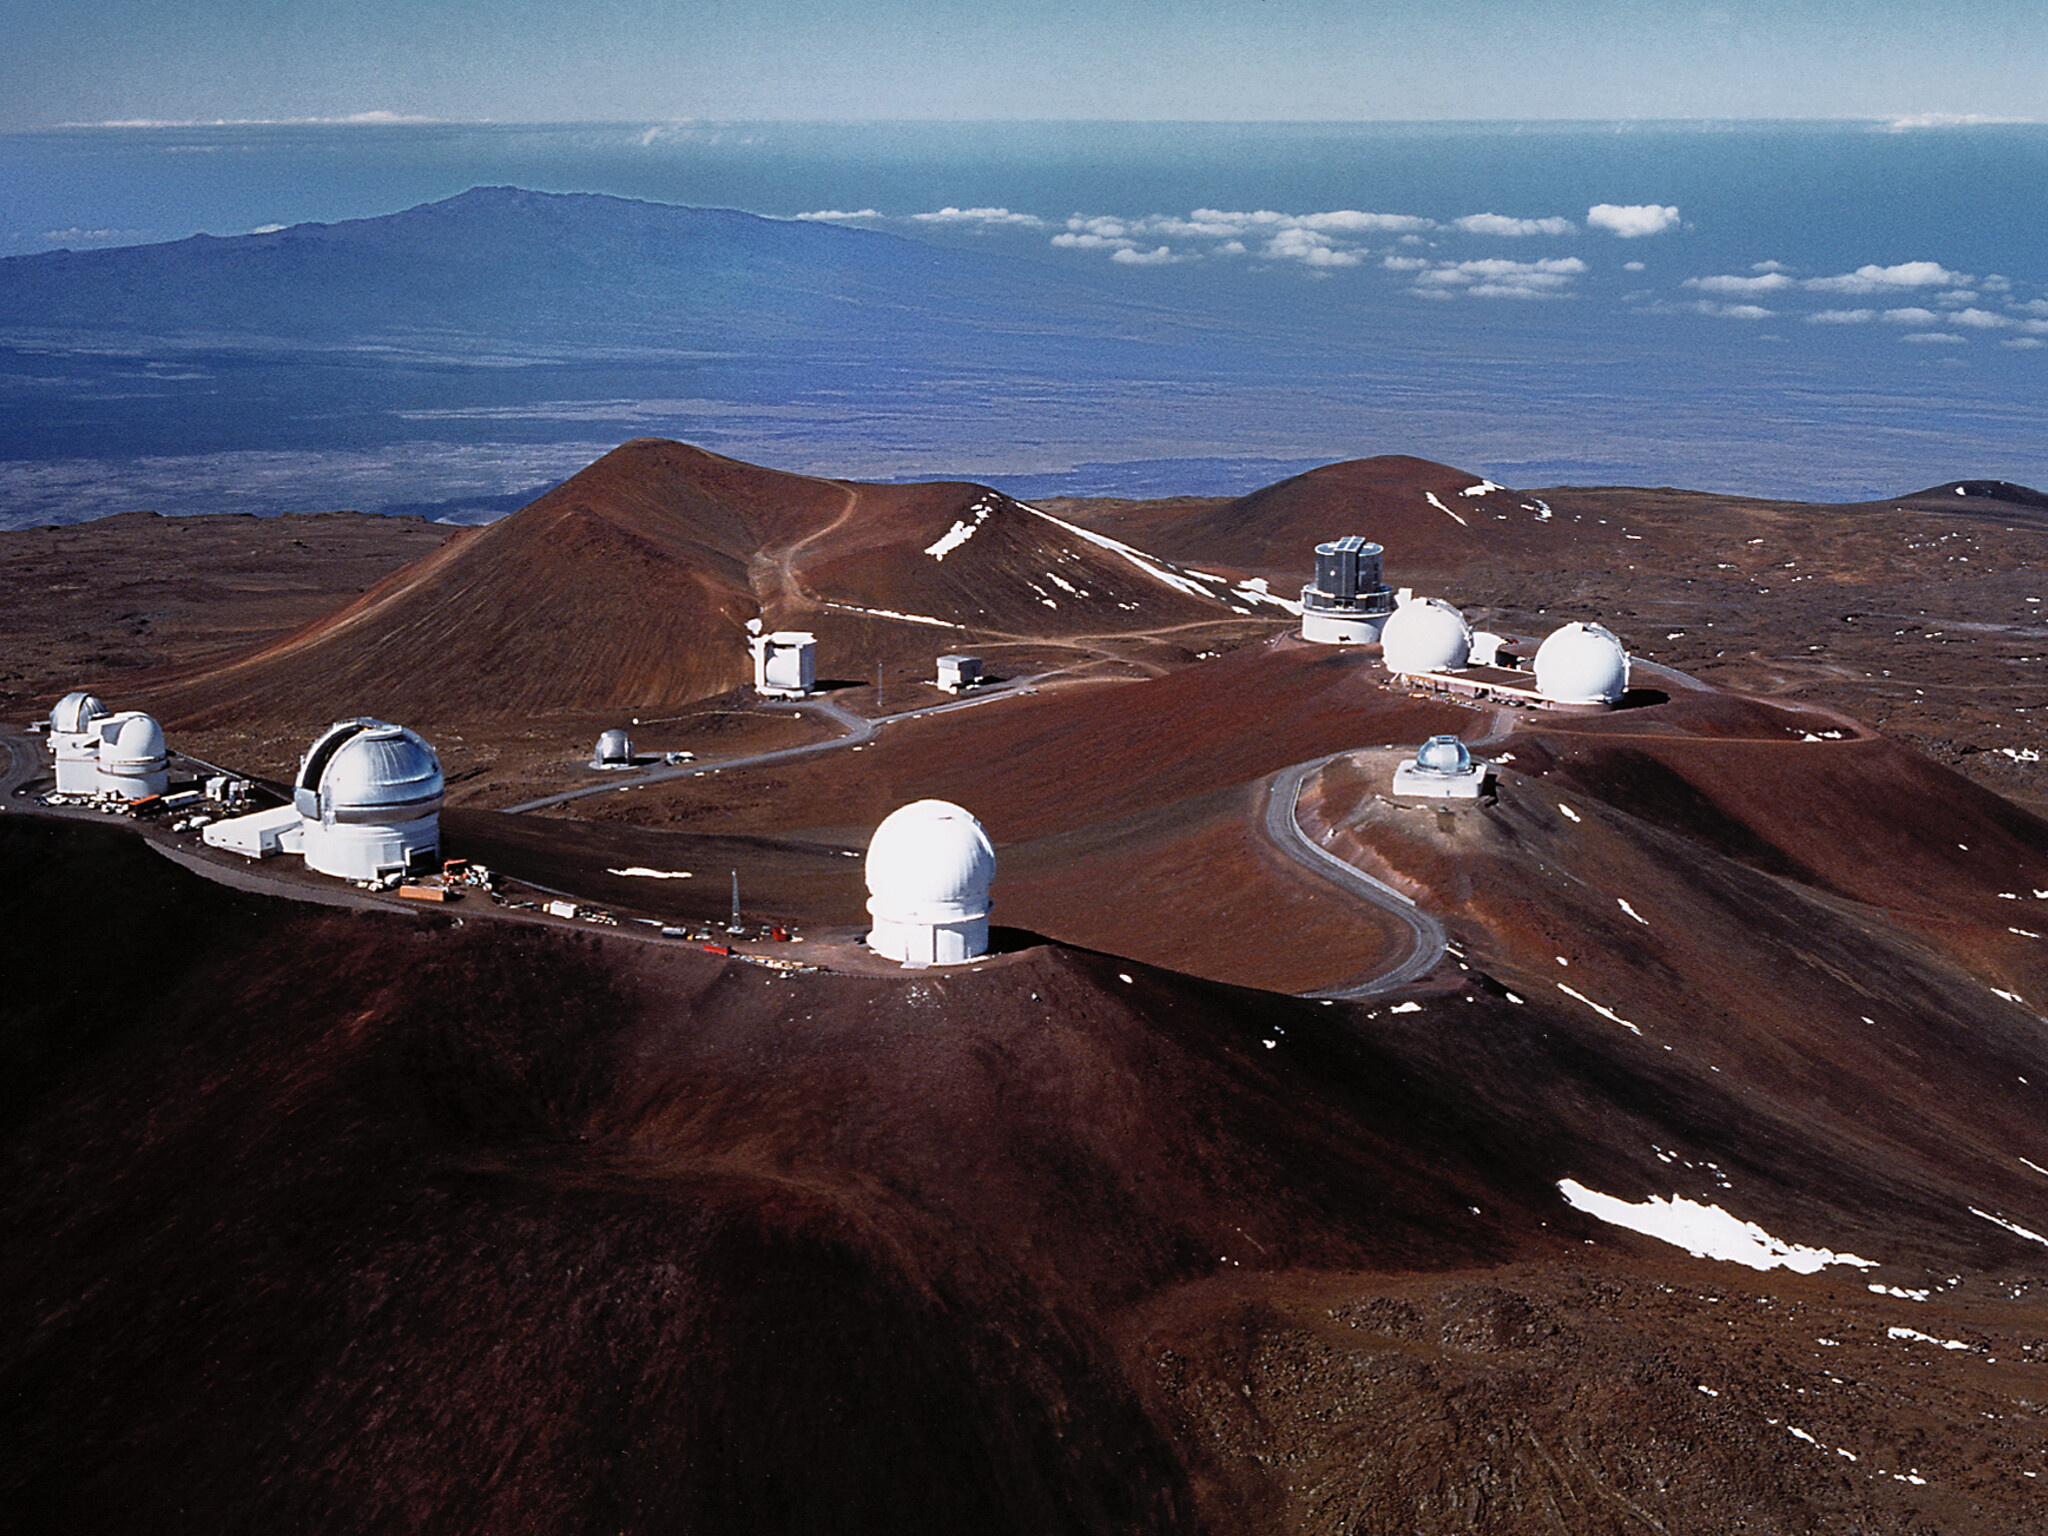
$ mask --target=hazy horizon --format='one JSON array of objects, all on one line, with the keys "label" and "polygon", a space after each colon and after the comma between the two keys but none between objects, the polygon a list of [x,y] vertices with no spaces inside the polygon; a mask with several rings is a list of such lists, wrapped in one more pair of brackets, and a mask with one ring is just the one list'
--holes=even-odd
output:
[{"label": "hazy horizon", "polygon": [[1398,0],[1366,10],[1339,0],[1304,0],[1284,13],[1222,0],[1195,0],[1168,13],[1135,0],[1083,0],[1054,10],[1030,0],[990,0],[968,12],[920,0],[831,0],[798,10],[757,0],[649,0],[627,12],[603,0],[486,4],[484,0],[365,0],[348,8],[262,0],[221,0],[173,14],[147,0],[94,0],[30,10],[16,2],[0,73],[0,132],[83,123],[297,123],[379,119],[514,123],[713,121],[1546,121],[1673,120],[2033,121],[2048,115],[2048,16],[2019,0],[1974,0],[1935,12],[1907,0],[1728,0],[1646,20],[1630,0],[1531,0],[1508,11],[1485,0]]}]

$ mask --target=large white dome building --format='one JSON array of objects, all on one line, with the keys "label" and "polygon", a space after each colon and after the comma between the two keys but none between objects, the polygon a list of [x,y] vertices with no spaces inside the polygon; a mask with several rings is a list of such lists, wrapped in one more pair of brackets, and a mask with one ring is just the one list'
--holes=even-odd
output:
[{"label": "large white dome building", "polygon": [[995,859],[991,842],[975,816],[946,800],[926,799],[900,807],[883,820],[870,840],[865,867],[872,923],[867,942],[876,953],[906,965],[960,964],[986,953]]},{"label": "large white dome building", "polygon": [[55,766],[55,791],[69,795],[91,795],[98,792],[97,761],[101,740],[98,723],[111,713],[100,699],[82,690],[69,693],[54,706],[49,717],[51,747]]},{"label": "large white dome building", "polygon": [[1601,625],[1573,622],[1551,633],[1539,647],[1534,662],[1537,693],[1556,703],[1617,704],[1629,688],[1630,660],[1619,638]]},{"label": "large white dome building", "polygon": [[308,867],[340,878],[365,880],[432,867],[438,860],[438,815],[446,788],[441,767],[431,746],[414,731],[374,719],[364,718],[335,723],[313,745],[302,760],[295,784],[294,805],[303,822],[303,853]]},{"label": "large white dome building", "polygon": [[1389,671],[1398,675],[1420,675],[1465,667],[1471,652],[1472,634],[1459,609],[1438,598],[1412,598],[1398,605],[1381,630],[1383,661]]},{"label": "large white dome building", "polygon": [[160,724],[150,715],[127,710],[95,721],[100,738],[96,764],[94,793],[135,801],[164,793],[168,785],[168,750]]}]

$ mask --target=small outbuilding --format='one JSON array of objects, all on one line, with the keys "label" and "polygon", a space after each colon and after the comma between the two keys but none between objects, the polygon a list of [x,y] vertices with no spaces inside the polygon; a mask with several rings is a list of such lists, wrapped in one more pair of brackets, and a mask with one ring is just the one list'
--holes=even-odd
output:
[{"label": "small outbuilding", "polygon": [[982,683],[984,674],[982,659],[974,656],[954,654],[938,656],[936,686],[956,694]]},{"label": "small outbuilding", "polygon": [[957,805],[933,798],[902,806],[885,818],[870,839],[865,866],[871,927],[866,941],[873,952],[907,966],[960,964],[987,952],[990,891],[996,867],[992,844],[976,817]]}]

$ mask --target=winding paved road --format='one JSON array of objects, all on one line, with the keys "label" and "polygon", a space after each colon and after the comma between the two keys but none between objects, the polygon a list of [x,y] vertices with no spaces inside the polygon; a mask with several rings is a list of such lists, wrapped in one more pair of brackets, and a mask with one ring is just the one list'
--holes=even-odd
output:
[{"label": "winding paved road", "polygon": [[1443,926],[1404,895],[1328,851],[1308,837],[1297,822],[1296,807],[1305,779],[1344,753],[1334,753],[1278,771],[1267,780],[1263,820],[1265,834],[1282,853],[1312,873],[1393,917],[1409,934],[1408,951],[1390,970],[1348,985],[1304,995],[1322,998],[1357,999],[1375,996],[1411,984],[1432,972],[1446,953],[1447,939]]}]

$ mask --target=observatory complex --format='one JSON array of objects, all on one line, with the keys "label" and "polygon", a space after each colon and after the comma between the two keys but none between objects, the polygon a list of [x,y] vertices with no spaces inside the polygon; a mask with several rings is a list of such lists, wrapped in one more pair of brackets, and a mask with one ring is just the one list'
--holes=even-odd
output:
[{"label": "observatory complex", "polygon": [[1630,660],[1621,640],[1603,625],[1570,622],[1550,634],[1537,649],[1532,666],[1523,666],[1509,638],[1488,632],[1475,633],[1455,607],[1438,598],[1416,598],[1404,591],[1381,633],[1383,663],[1398,679],[1441,692],[1545,708],[1573,706],[1611,708],[1621,701],[1629,688]]},{"label": "observatory complex", "polygon": [[885,818],[874,832],[867,851],[865,869],[871,929],[866,942],[875,953],[907,966],[956,965],[986,954],[989,938],[988,919],[995,862],[992,844],[976,817],[949,801],[925,799],[902,806]]},{"label": "observatory complex", "polygon": [[49,733],[55,768],[54,792],[61,796],[100,801],[136,802],[166,793],[169,781],[169,754],[162,729],[153,717],[138,711],[111,712],[100,699],[86,692],[71,692],[54,706],[49,717]]},{"label": "observatory complex", "polygon": [[439,858],[439,818],[445,786],[441,767],[431,746],[414,731],[379,720],[360,718],[332,724],[302,757],[291,804],[205,826],[202,836],[206,844],[260,859],[275,853],[301,853],[310,869],[356,882],[375,882],[433,868]]},{"label": "observatory complex", "polygon": [[1382,627],[1395,609],[1393,593],[1381,580],[1382,546],[1352,534],[1315,547],[1315,581],[1302,589],[1302,639],[1332,645],[1369,643],[1380,638]]}]

